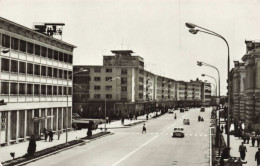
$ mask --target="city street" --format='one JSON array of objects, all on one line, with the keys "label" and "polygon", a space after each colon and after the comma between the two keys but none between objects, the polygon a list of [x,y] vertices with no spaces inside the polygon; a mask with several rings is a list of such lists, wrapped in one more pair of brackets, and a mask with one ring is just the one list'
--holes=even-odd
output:
[{"label": "city street", "polygon": [[[174,119],[174,114],[166,114],[155,119],[150,119],[145,123],[147,131],[147,134],[142,134],[142,124],[127,128],[109,129],[114,134],[93,141],[85,144],[85,145],[76,147],[28,164],[37,166],[44,165],[63,165],[61,166],[70,165],[110,165],[114,166],[121,165],[127,166],[150,165],[173,165],[188,166],[190,165],[209,166],[209,136],[210,116],[211,108],[206,108],[206,112],[200,112],[199,108],[194,109],[194,108],[181,114],[179,110],[174,110],[177,114],[177,119]],[[184,127],[185,138],[172,138],[172,132],[174,127]],[[183,125],[183,119],[187,118],[190,119],[190,125]],[[204,122],[197,122],[198,115],[200,115],[204,118]]]}]

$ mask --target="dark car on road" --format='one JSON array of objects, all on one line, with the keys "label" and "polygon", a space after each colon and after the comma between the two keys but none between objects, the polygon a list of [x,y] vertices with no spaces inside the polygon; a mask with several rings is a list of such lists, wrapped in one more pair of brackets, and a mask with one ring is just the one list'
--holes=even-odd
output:
[{"label": "dark car on road", "polygon": [[205,112],[205,107],[201,107],[200,112]]},{"label": "dark car on road", "polygon": [[180,108],[180,112],[184,112],[184,108]]}]

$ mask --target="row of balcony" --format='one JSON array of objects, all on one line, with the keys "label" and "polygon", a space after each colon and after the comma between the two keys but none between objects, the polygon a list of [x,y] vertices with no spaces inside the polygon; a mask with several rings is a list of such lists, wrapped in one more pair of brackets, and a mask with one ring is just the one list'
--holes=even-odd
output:
[{"label": "row of balcony", "polygon": [[[62,102],[66,102],[67,100],[67,96],[55,96],[37,95],[0,95],[0,100],[4,100],[5,103],[9,103],[26,102],[57,102],[61,101]],[[72,97],[70,94],[68,97],[68,102],[70,102],[72,101]]]}]

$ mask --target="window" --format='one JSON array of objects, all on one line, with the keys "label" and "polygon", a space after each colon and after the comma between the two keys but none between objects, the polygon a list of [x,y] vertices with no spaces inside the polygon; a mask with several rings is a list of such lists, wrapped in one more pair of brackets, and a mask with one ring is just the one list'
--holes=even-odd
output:
[{"label": "window", "polygon": [[63,57],[63,53],[61,52],[59,52],[59,61],[63,61],[64,60]]},{"label": "window", "polygon": [[101,68],[94,68],[94,72],[99,72],[97,73],[101,72]]},{"label": "window", "polygon": [[2,46],[9,48],[10,48],[10,36],[9,36],[2,34]]},{"label": "window", "polygon": [[20,95],[24,95],[25,93],[26,88],[26,84],[24,83],[19,83],[19,93]]},{"label": "window", "polygon": [[112,79],[112,77],[106,77],[106,81],[111,81]]},{"label": "window", "polygon": [[99,77],[94,77],[94,81],[101,81],[101,78]]},{"label": "window", "polygon": [[27,95],[32,95],[33,93],[33,84],[27,84]]},{"label": "window", "polygon": [[51,85],[47,85],[47,95],[52,95],[52,86]]},{"label": "window", "polygon": [[40,57],[40,46],[35,44],[35,55],[39,55]]},{"label": "window", "polygon": [[106,94],[106,99],[112,99],[112,94]]},{"label": "window", "polygon": [[67,87],[63,87],[63,95],[67,95]]},{"label": "window", "polygon": [[112,71],[112,69],[111,68],[107,68],[106,71],[107,72],[111,73]]},{"label": "window", "polygon": [[55,50],[54,51],[53,57],[55,60],[59,60],[59,52]]},{"label": "window", "polygon": [[58,76],[58,69],[57,68],[53,68],[53,77],[57,78]]},{"label": "window", "polygon": [[66,71],[65,69],[63,72],[63,78],[66,79],[67,79],[68,73],[67,69]]},{"label": "window", "polygon": [[62,86],[58,86],[58,95],[62,95]]},{"label": "window", "polygon": [[40,75],[40,66],[35,64],[34,67],[34,74],[36,75]]},{"label": "window", "polygon": [[68,75],[70,80],[72,80],[72,71],[68,71]]},{"label": "window", "polygon": [[52,59],[53,57],[53,50],[52,49],[48,49],[48,58]]},{"label": "window", "polygon": [[34,52],[34,44],[32,43],[27,42],[27,52],[31,54],[35,53]]},{"label": "window", "polygon": [[9,59],[2,58],[1,63],[1,71],[9,71],[10,61]]},{"label": "window", "polygon": [[41,95],[46,95],[46,91],[47,93],[46,89],[46,85],[41,85]]},{"label": "window", "polygon": [[127,74],[127,69],[121,69],[121,74]]},{"label": "window", "polygon": [[9,82],[1,82],[1,94],[6,95],[10,94],[9,93]]},{"label": "window", "polygon": [[143,90],[143,86],[141,85],[139,85],[139,90]]},{"label": "window", "polygon": [[58,69],[58,76],[59,78],[63,78],[63,70],[62,69]]},{"label": "window", "polygon": [[126,77],[122,77],[121,80],[121,84],[127,84],[127,78]]},{"label": "window", "polygon": [[48,77],[52,77],[52,68],[51,67],[47,67],[47,75]]},{"label": "window", "polygon": [[18,50],[18,46],[19,40],[17,38],[13,38],[12,36],[11,47],[12,49],[17,50]]},{"label": "window", "polygon": [[73,63],[73,59],[72,55],[68,55],[68,61],[71,65]]},{"label": "window", "polygon": [[94,99],[100,99],[100,94],[94,94]]},{"label": "window", "polygon": [[20,40],[20,46],[19,50],[22,52],[26,52],[26,42],[22,40]]},{"label": "window", "polygon": [[18,61],[12,60],[11,61],[11,72],[13,72],[17,73],[18,71]]},{"label": "window", "polygon": [[40,95],[40,85],[36,84],[34,84],[34,95]]},{"label": "window", "polygon": [[69,92],[69,95],[72,95],[72,88],[70,87],[68,88]]},{"label": "window", "polygon": [[47,48],[45,47],[41,47],[41,56],[43,57],[47,57]]},{"label": "window", "polygon": [[26,72],[26,63],[24,62],[19,62],[19,73],[21,73],[25,74]]},{"label": "window", "polygon": [[27,63],[27,74],[31,74],[32,76],[33,72],[33,64],[29,63]]},{"label": "window", "polygon": [[53,95],[58,95],[57,86],[53,86]]},{"label": "window", "polygon": [[41,66],[41,76],[47,76],[46,67],[47,66]]},{"label": "window", "polygon": [[64,62],[68,62],[68,54],[64,53]]},{"label": "window", "polygon": [[127,92],[127,86],[122,86],[121,89],[121,91],[125,92],[126,90]]},{"label": "window", "polygon": [[94,90],[100,90],[100,86],[94,86]]},{"label": "window", "polygon": [[112,86],[106,86],[106,90],[112,90]]}]

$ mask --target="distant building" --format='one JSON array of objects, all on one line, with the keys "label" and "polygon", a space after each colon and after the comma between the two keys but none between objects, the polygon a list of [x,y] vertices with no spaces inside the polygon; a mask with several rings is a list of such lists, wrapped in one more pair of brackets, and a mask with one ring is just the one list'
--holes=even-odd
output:
[{"label": "distant building", "polygon": [[164,109],[171,108],[178,105],[181,106],[197,106],[202,105],[203,102],[210,104],[209,102],[211,90],[210,84],[206,86],[206,84],[200,80],[188,82],[181,81],[177,81],[173,79],[157,75],[151,72],[144,70],[144,61],[142,57],[132,55],[133,51],[131,50],[113,50],[114,55],[109,55],[103,56],[103,66],[77,65],[73,67],[74,73],[81,68],[87,69],[88,73],[81,73],[73,75],[73,111],[80,114],[84,117],[101,118],[105,116],[105,108],[107,115],[113,118],[118,118],[132,114],[142,114],[153,110],[157,108],[160,109]]},{"label": "distant building", "polygon": [[[33,31],[33,30],[23,26],[0,17],[0,92],[0,99],[4,105],[0,105],[0,145],[8,145],[12,143],[16,143],[27,140],[33,133],[38,138],[45,127],[48,130],[53,129],[53,131],[61,130],[63,131],[71,126],[72,100],[72,78],[68,76],[72,74],[72,59],[74,46],[70,44],[41,33]],[[68,117],[68,127],[66,122]],[[68,114],[66,111],[68,105]]]}]

